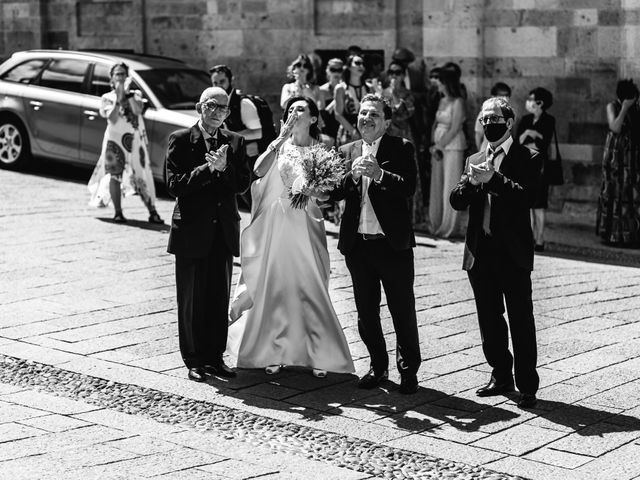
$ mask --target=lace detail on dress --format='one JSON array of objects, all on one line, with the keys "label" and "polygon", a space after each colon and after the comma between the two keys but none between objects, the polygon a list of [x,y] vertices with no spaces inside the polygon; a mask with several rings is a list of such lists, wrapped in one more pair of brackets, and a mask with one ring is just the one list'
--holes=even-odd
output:
[{"label": "lace detail on dress", "polygon": [[301,156],[307,147],[296,146],[289,143],[285,143],[280,150],[278,157],[278,164],[277,164],[282,181],[286,188],[290,189],[295,179],[302,175],[302,168],[300,162]]}]

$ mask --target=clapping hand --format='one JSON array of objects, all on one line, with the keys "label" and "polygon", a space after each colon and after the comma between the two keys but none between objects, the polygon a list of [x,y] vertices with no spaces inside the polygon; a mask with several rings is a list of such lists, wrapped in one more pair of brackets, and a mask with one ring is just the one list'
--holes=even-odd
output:
[{"label": "clapping hand", "polygon": [[361,156],[356,158],[352,165],[352,174],[353,178],[357,180],[363,175],[375,180],[380,178],[382,171],[375,157],[371,155]]},{"label": "clapping hand", "polygon": [[534,140],[538,138],[542,139],[543,137],[541,133],[535,130],[531,129],[528,129],[524,131],[525,137],[527,136]]},{"label": "clapping hand", "polygon": [[474,185],[476,185],[489,182],[493,175],[495,171],[494,166],[488,162],[484,162],[480,164],[470,164],[469,167],[469,174],[468,172],[470,182]]},{"label": "clapping hand", "polygon": [[228,147],[228,144],[224,144],[219,148],[215,151],[207,152],[205,154],[205,158],[207,162],[209,168],[211,172],[218,171],[224,171],[227,166],[227,160],[226,155]]}]

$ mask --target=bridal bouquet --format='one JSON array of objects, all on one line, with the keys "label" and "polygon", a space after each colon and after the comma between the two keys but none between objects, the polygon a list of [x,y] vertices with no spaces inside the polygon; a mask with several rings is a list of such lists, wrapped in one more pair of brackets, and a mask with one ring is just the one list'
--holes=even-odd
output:
[{"label": "bridal bouquet", "polygon": [[308,191],[329,191],[339,185],[346,170],[344,161],[334,149],[329,150],[323,144],[319,143],[304,150],[304,154],[300,157],[298,166],[301,173],[294,181],[289,192],[289,196],[292,208],[303,209],[307,206],[309,198]]}]

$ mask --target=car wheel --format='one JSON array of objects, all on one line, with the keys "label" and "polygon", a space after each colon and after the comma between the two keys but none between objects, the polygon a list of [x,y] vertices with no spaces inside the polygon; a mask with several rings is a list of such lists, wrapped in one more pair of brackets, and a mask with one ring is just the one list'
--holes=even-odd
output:
[{"label": "car wheel", "polygon": [[11,117],[0,117],[0,167],[8,169],[22,169],[30,162],[31,156],[28,135],[19,120]]}]

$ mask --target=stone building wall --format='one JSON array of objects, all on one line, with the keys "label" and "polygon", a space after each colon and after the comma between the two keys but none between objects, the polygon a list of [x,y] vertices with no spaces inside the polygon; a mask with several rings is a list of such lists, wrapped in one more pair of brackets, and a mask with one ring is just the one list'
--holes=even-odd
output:
[{"label": "stone building wall", "polygon": [[617,78],[640,76],[640,0],[109,0],[0,0],[0,57],[26,48],[114,48],[177,57],[203,69],[217,63],[226,63],[236,72],[236,85],[248,92],[264,94],[276,111],[287,64],[299,53],[317,49],[336,50],[355,43],[366,49],[384,51],[386,62],[397,45],[405,46],[423,56],[429,67],[451,60],[460,63],[469,95],[469,112],[474,112],[495,81],[502,80],[514,87],[513,103],[521,113],[528,90],[541,85],[552,91],[556,100],[550,111],[557,119],[561,152],[566,164],[567,184],[552,191],[552,208],[570,218],[591,222],[600,181],[600,163],[606,127],[605,104],[613,98]]}]

